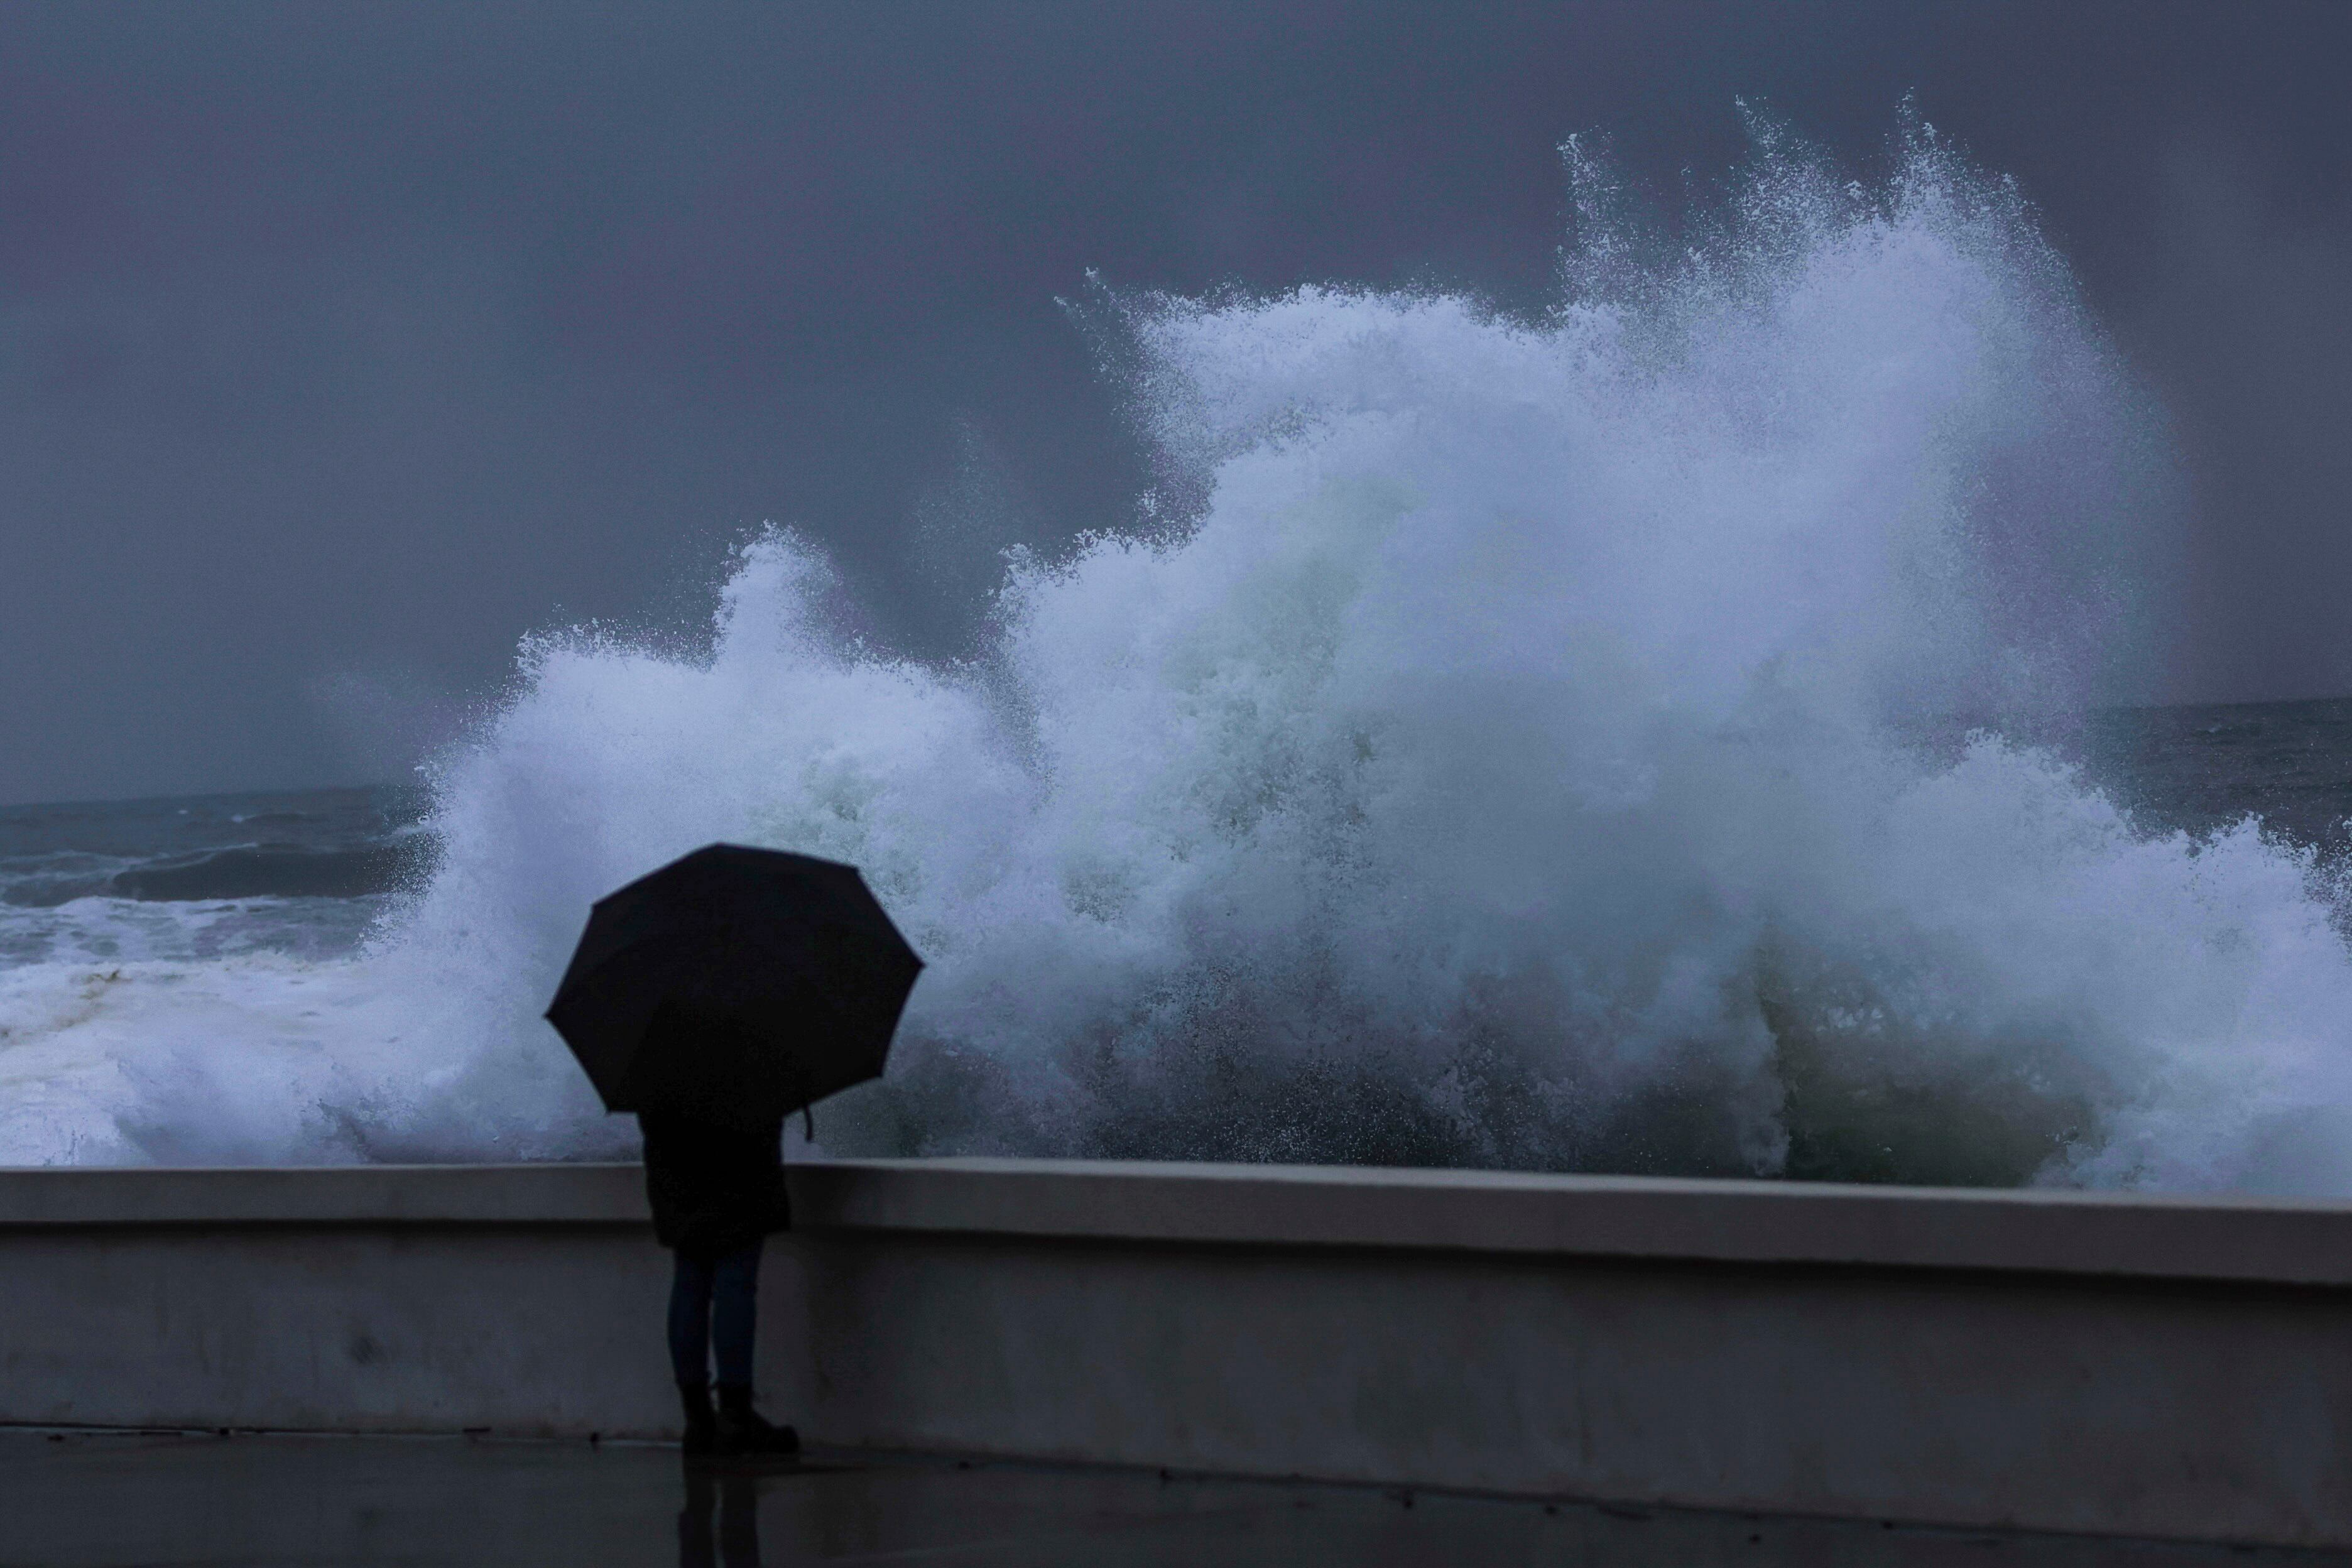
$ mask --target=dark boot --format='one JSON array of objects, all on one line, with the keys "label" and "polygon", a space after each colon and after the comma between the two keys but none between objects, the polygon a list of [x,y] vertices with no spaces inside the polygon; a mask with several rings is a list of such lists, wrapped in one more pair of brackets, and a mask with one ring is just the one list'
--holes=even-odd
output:
[{"label": "dark boot", "polygon": [[705,1383],[678,1384],[685,1417],[682,1444],[683,1451],[688,1456],[713,1453],[717,1444],[718,1428],[710,1401],[709,1385]]},{"label": "dark boot", "polygon": [[748,1387],[722,1384],[718,1388],[719,1405],[716,1419],[718,1451],[733,1454],[792,1455],[799,1452],[800,1441],[793,1426],[772,1425],[752,1407],[752,1391]]}]

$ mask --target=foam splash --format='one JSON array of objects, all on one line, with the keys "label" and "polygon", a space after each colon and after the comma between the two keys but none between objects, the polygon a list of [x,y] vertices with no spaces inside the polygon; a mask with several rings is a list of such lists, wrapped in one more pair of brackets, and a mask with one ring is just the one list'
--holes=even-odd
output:
[{"label": "foam splash", "polygon": [[9,981],[0,1158],[536,1158],[625,1150],[539,1015],[593,897],[703,841],[733,838],[856,861],[927,958],[889,1079],[820,1113],[832,1148],[1366,1161],[1958,1181],[2352,1192],[2352,965],[2315,864],[2244,826],[2204,840],[2145,833],[2063,765],[1988,731],[1952,749],[1921,747],[1923,727],[2045,716],[2104,693],[2130,665],[2134,584],[2165,527],[2166,479],[2145,409],[2018,200],[1916,133],[1890,181],[1850,186],[1769,139],[1729,216],[1680,259],[1653,266],[1580,161],[1587,224],[1550,318],[1515,321],[1459,298],[1304,290],[1269,300],[1130,302],[1139,390],[1191,512],[1181,530],[1095,536],[1061,561],[1012,563],[985,658],[949,669],[889,659],[829,631],[824,561],[785,532],[742,551],[701,658],[577,634],[534,641],[517,697],[438,779],[439,868],[358,959],[159,965],[98,985],[34,970]]}]

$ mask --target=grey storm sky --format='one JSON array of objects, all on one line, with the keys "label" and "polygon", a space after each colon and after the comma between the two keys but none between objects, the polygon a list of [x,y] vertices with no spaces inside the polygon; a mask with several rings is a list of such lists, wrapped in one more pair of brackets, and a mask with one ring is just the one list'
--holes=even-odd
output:
[{"label": "grey storm sky", "polygon": [[[1547,298],[1565,224],[1559,140],[1600,131],[1634,177],[1664,191],[1718,178],[1743,157],[1742,96],[1857,168],[1883,156],[1904,96],[1981,165],[2019,178],[2105,324],[2169,411],[2189,494],[2189,592],[2162,637],[2170,694],[2230,700],[2352,692],[2352,5],[2274,3],[1605,4],[1058,4],[39,5],[0,3],[0,803],[388,777],[502,683],[524,632],[574,622],[678,627],[702,616],[729,544],[771,518],[824,540],[886,641],[938,653],[964,635],[977,554],[1128,520],[1147,469],[1083,337],[1059,307],[1094,269],[1117,288],[1277,289],[1307,281],[1462,286],[1512,306]],[[980,513],[977,541],[941,550],[936,519]]]}]

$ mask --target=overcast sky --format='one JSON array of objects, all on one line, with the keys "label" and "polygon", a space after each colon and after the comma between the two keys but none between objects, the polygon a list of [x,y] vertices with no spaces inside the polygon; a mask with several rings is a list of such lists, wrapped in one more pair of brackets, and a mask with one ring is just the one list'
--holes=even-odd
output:
[{"label": "overcast sky", "polygon": [[1119,287],[1277,289],[1309,280],[1463,285],[1513,305],[1544,298],[1564,228],[1559,141],[1601,130],[1637,176],[1664,189],[1718,177],[1742,156],[1742,95],[1860,166],[1883,155],[1903,95],[1982,164],[2019,177],[2107,326],[2169,409],[2194,503],[2194,589],[2166,637],[2176,695],[2242,699],[2352,692],[2352,5],[2099,3],[1604,4],[0,4],[0,803],[386,777],[507,672],[521,633],[570,621],[676,626],[700,614],[728,544],[766,518],[793,521],[832,544],[884,637],[927,652],[953,647],[971,562],[927,558],[925,519],[977,507],[996,542],[1046,542],[1128,518],[1144,470],[1082,337],[1057,306],[1095,269]]}]

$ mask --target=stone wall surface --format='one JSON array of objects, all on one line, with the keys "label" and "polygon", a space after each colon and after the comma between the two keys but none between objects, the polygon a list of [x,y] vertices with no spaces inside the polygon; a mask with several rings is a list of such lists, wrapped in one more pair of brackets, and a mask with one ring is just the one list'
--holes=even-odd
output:
[{"label": "stone wall surface", "polygon": [[[762,1283],[762,1398],[820,1440],[862,1445],[1798,1513],[2283,1543],[2352,1544],[2352,1205],[1362,1170],[941,1160],[809,1163],[793,1173],[802,1228],[774,1247]],[[0,1171],[0,1423],[661,1436],[675,1426],[660,1332],[667,1260],[653,1245],[635,1166],[318,1169],[311,1171]]]}]

